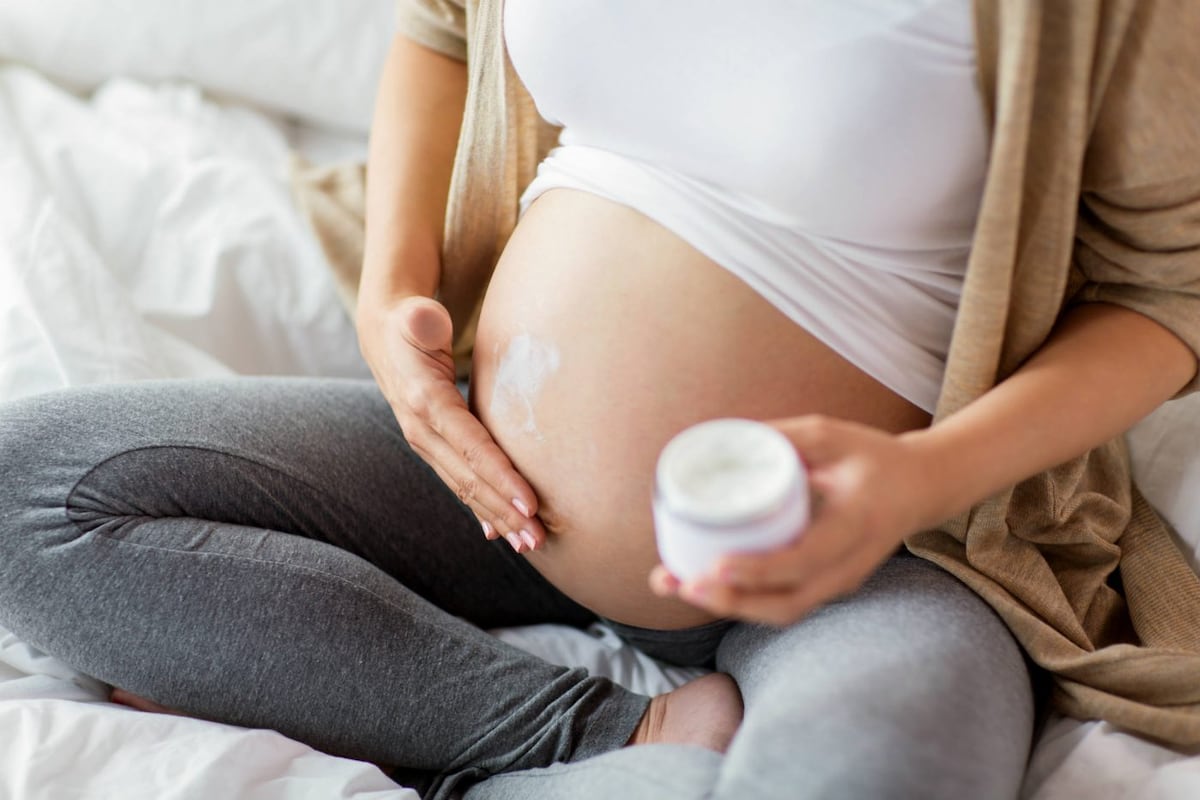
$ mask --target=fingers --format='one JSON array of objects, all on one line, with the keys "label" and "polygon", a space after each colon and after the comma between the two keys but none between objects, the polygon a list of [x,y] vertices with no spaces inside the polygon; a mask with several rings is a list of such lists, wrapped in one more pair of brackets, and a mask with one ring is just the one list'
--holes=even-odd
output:
[{"label": "fingers", "polygon": [[403,331],[406,339],[415,347],[427,353],[438,352],[450,353],[452,348],[452,322],[448,311],[444,306],[431,298],[413,297],[407,300],[403,309],[404,321]]},{"label": "fingers", "polygon": [[723,557],[705,577],[680,583],[657,571],[651,577],[651,587],[659,594],[674,594],[714,614],[776,624],[791,623],[818,606],[856,590],[912,530],[916,530],[921,516],[914,508],[914,493],[910,479],[915,463],[892,434],[855,423],[818,416],[809,416],[772,423],[791,440],[807,465],[809,485],[814,494],[813,516],[805,531],[785,547],[762,553],[744,553]]},{"label": "fingers", "polygon": [[464,403],[450,409],[438,421],[435,431],[454,448],[472,472],[480,477],[486,485],[494,489],[500,496],[509,510],[514,510],[527,519],[535,517],[538,511],[537,496],[487,430],[475,415],[471,413]]},{"label": "fingers", "polygon": [[535,495],[484,427],[464,405],[459,397],[457,406],[446,403],[439,414],[439,432],[430,426],[409,424],[408,428],[419,428],[410,434],[406,431],[409,443],[480,520],[482,533],[491,540],[502,536],[518,552],[523,553],[540,548],[545,543],[546,533],[537,517]]},{"label": "fingers", "polygon": [[547,533],[537,517],[537,496],[479,420],[469,411],[454,382],[451,317],[444,306],[432,298],[415,296],[405,299],[399,309],[398,330],[406,345],[396,350],[394,373],[404,380],[384,380],[394,388],[388,393],[402,431],[409,444],[479,518],[483,535],[489,539],[504,537],[517,552],[527,552],[543,546]]},{"label": "fingers", "polygon": [[490,539],[504,537],[519,552],[527,552],[543,546],[547,534],[537,517],[536,495],[480,421],[470,412],[456,386],[449,380],[409,386],[398,406],[397,419],[410,446],[479,518],[483,535]]},{"label": "fingers", "polygon": [[541,522],[534,516],[527,517],[499,492],[481,478],[446,441],[436,437],[430,439],[420,448],[414,447],[426,462],[431,464],[439,476],[472,511],[480,521],[482,534],[488,539],[503,538],[518,552],[522,553],[537,549],[544,544],[546,534]]},{"label": "fingers", "polygon": [[861,556],[838,562],[806,583],[794,583],[779,588],[763,589],[746,589],[706,576],[683,583],[670,574],[661,565],[652,570],[649,584],[656,595],[667,597],[676,596],[715,615],[775,625],[787,625],[795,622],[813,610],[835,599],[855,592],[872,570],[874,563],[870,558]]},{"label": "fingers", "polygon": [[[476,497],[464,502],[480,522],[480,529],[486,539],[491,540],[502,538],[518,553],[526,553],[541,547],[545,540],[546,534],[539,520],[520,518],[521,522],[513,522],[505,518],[507,512],[497,513],[490,507],[483,506]],[[464,495],[461,482],[452,474],[445,471],[442,466],[444,462],[423,454],[443,482],[457,492],[461,499]]]},{"label": "fingers", "polygon": [[859,537],[846,530],[832,517],[815,521],[788,546],[765,553],[743,553],[724,556],[715,566],[713,573],[718,580],[743,590],[770,591],[812,581],[819,575],[853,554],[855,548],[862,545]]},{"label": "fingers", "polygon": [[777,421],[770,423],[790,439],[800,455],[803,462],[810,468],[820,466],[836,459],[845,453],[849,439],[860,426],[855,423],[816,414],[811,414]]},{"label": "fingers", "polygon": [[666,567],[660,564],[654,567],[651,572],[649,577],[649,581],[652,591],[659,596],[671,596],[676,595],[682,583],[666,569]]},{"label": "fingers", "polygon": [[[817,519],[789,545],[768,552],[731,554],[719,559],[709,573],[692,580],[680,582],[660,567],[651,573],[651,589],[661,596],[676,596],[713,614],[775,625],[790,624],[817,607],[856,589],[878,561],[875,543],[839,514],[832,513]],[[826,511],[837,512],[835,506]]]},{"label": "fingers", "polygon": [[720,616],[732,617],[781,626],[794,623],[816,608],[844,595],[852,593],[861,584],[861,580],[844,573],[828,573],[812,583],[774,591],[744,591],[732,586],[709,581],[702,581],[681,586],[679,594],[687,601]]}]

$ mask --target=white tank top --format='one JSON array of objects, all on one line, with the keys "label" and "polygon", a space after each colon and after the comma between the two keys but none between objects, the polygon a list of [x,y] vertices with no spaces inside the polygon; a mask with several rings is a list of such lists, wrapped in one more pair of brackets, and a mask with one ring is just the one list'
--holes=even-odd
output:
[{"label": "white tank top", "polygon": [[985,175],[987,136],[976,80],[971,0],[691,0],[687,4],[628,0],[505,0],[504,33],[512,63],[544,118],[564,127],[559,146],[544,160],[522,199],[522,209],[550,188],[575,187],[629,206],[660,223],[747,283],[782,312],[875,379],[928,412],[933,412],[943,373]]}]

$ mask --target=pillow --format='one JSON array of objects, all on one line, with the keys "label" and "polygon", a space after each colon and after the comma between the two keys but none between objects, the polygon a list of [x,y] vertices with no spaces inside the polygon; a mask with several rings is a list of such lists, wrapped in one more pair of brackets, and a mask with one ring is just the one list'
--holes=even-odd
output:
[{"label": "pillow", "polygon": [[1126,437],[1129,443],[1135,480],[1146,498],[1174,526],[1185,554],[1196,571],[1200,573],[1200,393],[1194,393],[1186,397],[1168,402],[1132,429]]},{"label": "pillow", "polygon": [[389,0],[97,0],[37,0],[33,2],[0,2],[0,58],[24,63],[76,90],[88,91],[112,77],[129,77],[147,81],[179,80],[193,82],[210,91],[251,102],[316,123],[361,132],[369,128],[376,86],[394,30],[394,3]]}]

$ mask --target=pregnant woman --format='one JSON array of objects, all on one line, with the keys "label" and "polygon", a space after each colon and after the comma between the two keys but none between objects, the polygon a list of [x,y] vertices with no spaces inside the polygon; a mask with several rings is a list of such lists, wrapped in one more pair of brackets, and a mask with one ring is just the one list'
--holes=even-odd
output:
[{"label": "pregnant woman", "polygon": [[[1195,105],[1200,66],[1185,58],[1198,14],[1187,2],[1076,4],[950,0],[770,2],[690,3],[417,0],[404,2],[375,117],[358,327],[376,383],[274,380],[142,384],[68,392],[11,404],[0,411],[0,625],[115,687],[119,700],[238,724],[271,727],[331,752],[400,765],[434,797],[537,798],[1014,797],[1034,730],[1036,677],[1053,673],[1057,706],[1176,743],[1199,743],[1200,585],[1134,488],[1117,436],[1166,399],[1195,388],[1200,332],[1200,123]],[[764,419],[788,436],[808,466],[817,509],[809,529],[781,551],[729,558],[687,584],[658,567],[649,505],[656,454],[684,426],[721,415]],[[496,641],[479,628],[549,621],[583,626],[599,617],[653,656],[721,671],[653,701],[576,670],[552,666]],[[454,381],[470,371],[469,403]]]}]

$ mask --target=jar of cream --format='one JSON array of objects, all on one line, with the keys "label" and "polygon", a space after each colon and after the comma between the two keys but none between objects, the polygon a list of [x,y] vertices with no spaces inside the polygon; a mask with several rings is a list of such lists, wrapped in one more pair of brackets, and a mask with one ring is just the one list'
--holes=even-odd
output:
[{"label": "jar of cream", "polygon": [[809,497],[805,470],[791,442],[779,431],[759,421],[724,417],[689,427],[671,439],[661,452],[656,466],[653,514],[658,549],[665,567],[680,580],[689,580],[708,572],[719,557],[727,553],[771,550],[787,544],[805,528],[809,515]]}]

